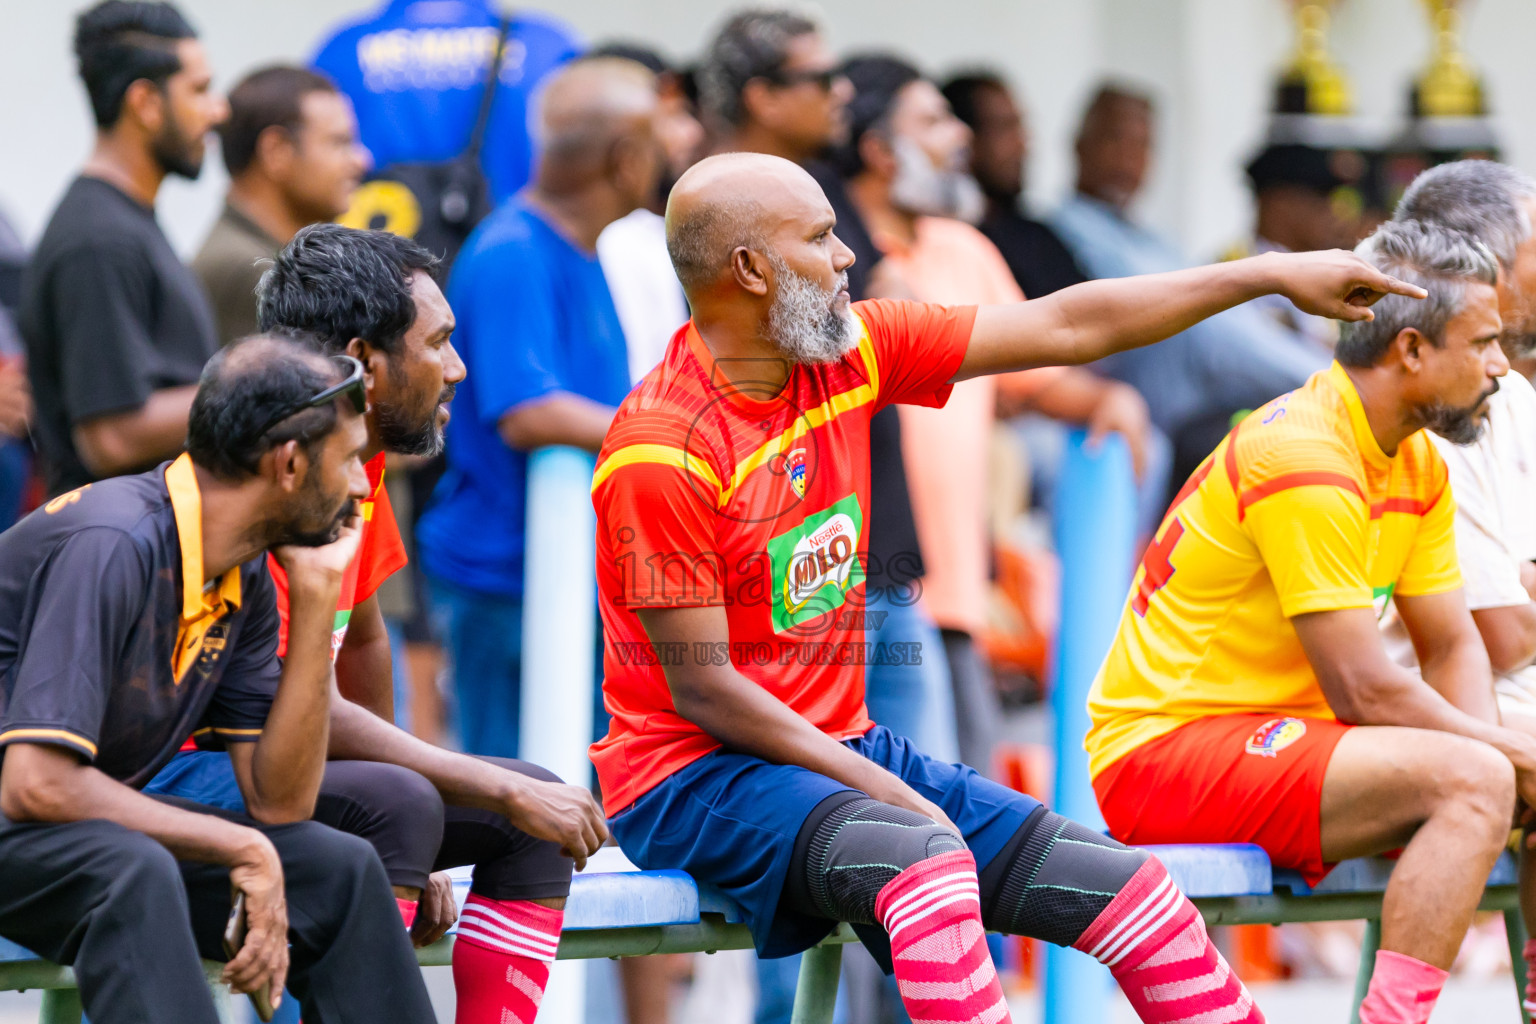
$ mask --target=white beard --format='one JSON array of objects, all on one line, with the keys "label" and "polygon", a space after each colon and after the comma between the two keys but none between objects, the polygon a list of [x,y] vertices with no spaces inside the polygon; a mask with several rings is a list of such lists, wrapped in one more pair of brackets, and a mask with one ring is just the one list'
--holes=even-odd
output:
[{"label": "white beard", "polygon": [[986,200],[979,183],[969,174],[959,170],[935,168],[930,156],[911,140],[898,137],[891,143],[897,160],[897,172],[891,184],[890,196],[892,204],[902,211],[912,214],[955,218],[974,224],[980,221],[985,212]]},{"label": "white beard", "polygon": [[833,291],[825,290],[812,280],[797,273],[776,254],[769,254],[769,261],[775,272],[777,290],[769,311],[767,330],[770,338],[788,359],[801,364],[824,364],[838,361],[858,344],[860,332],[856,319],[849,308],[836,309],[838,292],[847,287],[846,271]]}]

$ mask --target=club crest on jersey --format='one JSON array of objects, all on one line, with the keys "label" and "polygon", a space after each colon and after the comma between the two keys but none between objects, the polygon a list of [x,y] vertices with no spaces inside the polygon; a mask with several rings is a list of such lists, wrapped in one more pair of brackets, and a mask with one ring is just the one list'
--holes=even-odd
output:
[{"label": "club crest on jersey", "polygon": [[1246,744],[1246,752],[1263,757],[1275,758],[1280,751],[1300,740],[1306,733],[1305,721],[1288,717],[1269,720],[1262,725],[1251,735]]},{"label": "club crest on jersey", "polygon": [[803,498],[806,490],[807,464],[806,459],[806,450],[802,448],[796,448],[788,453],[785,459],[785,463],[790,487],[797,498]]},{"label": "club crest on jersey", "polygon": [[827,508],[808,516],[797,526],[769,540],[767,547],[775,586],[772,616],[775,632],[783,632],[798,624],[838,608],[846,601],[847,593],[865,578],[859,553],[862,513],[856,495],[851,494]]}]

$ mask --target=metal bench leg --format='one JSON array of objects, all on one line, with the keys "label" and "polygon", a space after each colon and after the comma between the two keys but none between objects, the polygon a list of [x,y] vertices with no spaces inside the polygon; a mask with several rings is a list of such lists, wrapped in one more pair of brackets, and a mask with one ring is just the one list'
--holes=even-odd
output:
[{"label": "metal bench leg", "polygon": [[75,989],[53,989],[43,991],[38,1024],[80,1024],[82,1018],[83,1010],[79,992]]},{"label": "metal bench leg", "polygon": [[1380,947],[1381,933],[1381,919],[1367,919],[1364,937],[1362,941],[1361,958],[1357,974],[1351,1019],[1351,1024],[1360,1024],[1360,1007],[1368,990],[1374,970],[1376,954]]},{"label": "metal bench leg", "polygon": [[842,951],[842,944],[830,944],[815,947],[803,953],[790,1024],[831,1024],[835,1005],[839,980]]},{"label": "metal bench leg", "polygon": [[1512,959],[1512,966],[1516,990],[1517,1002],[1521,1007],[1521,1017],[1523,1024],[1531,1024],[1531,1017],[1524,1009],[1524,998],[1527,981],[1527,973],[1523,953],[1527,935],[1520,910],[1516,908],[1505,911],[1503,915],[1505,923],[1507,939]]}]

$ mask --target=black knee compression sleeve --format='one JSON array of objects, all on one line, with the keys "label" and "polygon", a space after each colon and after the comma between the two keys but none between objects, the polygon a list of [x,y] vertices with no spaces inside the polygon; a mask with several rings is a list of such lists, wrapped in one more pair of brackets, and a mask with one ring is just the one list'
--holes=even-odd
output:
[{"label": "black knee compression sleeve", "polygon": [[790,894],[798,893],[803,910],[825,918],[859,924],[875,924],[874,908],[880,890],[904,869],[933,856],[966,848],[960,838],[922,815],[864,797],[857,797],[834,805],[813,823],[809,820],[796,849],[804,852],[791,867],[792,874],[799,867],[799,886],[791,886]]},{"label": "black knee compression sleeve", "polygon": [[1132,849],[1042,807],[1032,814],[999,855],[984,870],[980,877],[984,924],[991,930],[1037,938],[1067,947],[1077,940],[1151,855],[1144,851]]}]

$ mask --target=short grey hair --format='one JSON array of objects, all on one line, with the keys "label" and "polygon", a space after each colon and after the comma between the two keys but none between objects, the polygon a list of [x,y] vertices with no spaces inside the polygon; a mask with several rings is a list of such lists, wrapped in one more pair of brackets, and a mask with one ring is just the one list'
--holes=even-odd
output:
[{"label": "short grey hair", "polygon": [[819,33],[822,28],[808,12],[785,9],[752,9],[736,13],[725,23],[709,45],[697,73],[700,108],[704,113],[725,126],[739,127],[747,116],[741,102],[742,93],[751,79],[769,76],[780,70],[787,59],[791,41],[802,36]]},{"label": "short grey hair", "polygon": [[1513,266],[1518,247],[1531,236],[1533,226],[1525,202],[1536,197],[1536,180],[1508,165],[1488,160],[1463,160],[1442,164],[1421,173],[1406,190],[1394,213],[1393,221],[1417,220],[1467,234],[1484,243],[1506,269]]},{"label": "short grey hair", "polygon": [[1354,251],[1382,272],[1425,289],[1429,294],[1422,300],[1394,294],[1386,295],[1373,305],[1374,320],[1344,324],[1334,353],[1341,365],[1364,368],[1377,364],[1402,329],[1415,328],[1439,348],[1447,323],[1463,310],[1468,283],[1496,284],[1499,271],[1497,260],[1487,245],[1465,234],[1432,223],[1410,220],[1385,222]]},{"label": "short grey hair", "polygon": [[743,246],[766,253],[769,247],[760,230],[763,212],[759,202],[749,197],[732,197],[704,204],[687,219],[679,218],[669,206],[666,219],[666,240],[668,253],[680,284],[689,296],[713,282],[725,269],[735,248]]}]

